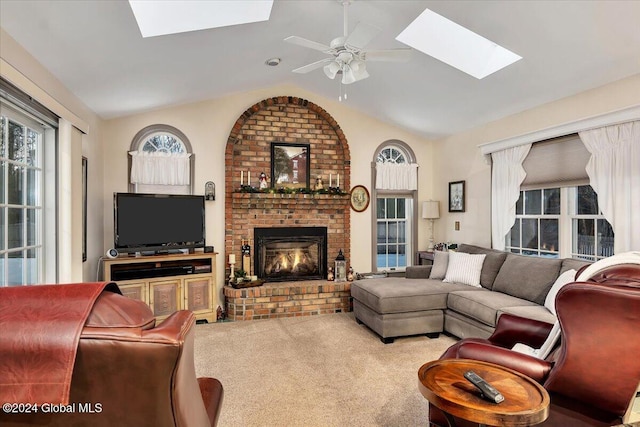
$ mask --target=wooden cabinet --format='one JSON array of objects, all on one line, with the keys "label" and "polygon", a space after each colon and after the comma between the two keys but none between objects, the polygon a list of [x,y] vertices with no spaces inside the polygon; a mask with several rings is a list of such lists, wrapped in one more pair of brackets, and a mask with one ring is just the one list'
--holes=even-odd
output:
[{"label": "wooden cabinet", "polygon": [[143,301],[149,305],[157,319],[161,321],[176,311],[184,309],[193,311],[198,320],[216,321],[216,311],[218,304],[216,294],[216,253],[199,253],[195,254],[167,255],[132,257],[121,257],[103,260],[104,270],[104,280],[117,282],[124,296]]}]

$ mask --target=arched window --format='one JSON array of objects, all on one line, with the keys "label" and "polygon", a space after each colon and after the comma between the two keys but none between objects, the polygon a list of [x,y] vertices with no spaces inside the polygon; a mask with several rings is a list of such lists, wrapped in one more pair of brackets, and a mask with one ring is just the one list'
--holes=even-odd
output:
[{"label": "arched window", "polygon": [[172,126],[157,124],[146,127],[137,133],[133,139],[130,147],[129,170],[130,191],[140,193],[185,194],[191,194],[193,187],[193,173],[195,160],[189,140],[182,132]]},{"label": "arched window", "polygon": [[375,208],[372,212],[374,228],[373,233],[375,237],[373,252],[373,263],[375,271],[403,270],[408,266],[413,264],[413,256],[417,243],[417,226],[416,222],[417,214],[417,166],[414,153],[406,143],[396,140],[390,140],[380,145],[375,152],[372,166],[374,170],[372,187],[373,191],[372,199],[375,200]]}]

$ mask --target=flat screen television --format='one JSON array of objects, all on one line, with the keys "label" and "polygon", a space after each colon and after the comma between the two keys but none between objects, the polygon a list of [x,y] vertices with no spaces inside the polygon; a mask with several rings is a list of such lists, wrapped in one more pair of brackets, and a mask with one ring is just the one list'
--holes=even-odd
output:
[{"label": "flat screen television", "polygon": [[114,247],[120,252],[128,253],[135,252],[171,252],[175,250],[205,247],[205,217],[204,196],[184,195],[143,194],[135,193],[114,193]]}]

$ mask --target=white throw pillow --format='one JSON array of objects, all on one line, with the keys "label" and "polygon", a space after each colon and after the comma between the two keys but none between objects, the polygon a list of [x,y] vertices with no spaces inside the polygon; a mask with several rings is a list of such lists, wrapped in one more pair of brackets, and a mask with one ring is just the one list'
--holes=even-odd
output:
[{"label": "white throw pillow", "polygon": [[458,252],[450,252],[448,265],[446,274],[443,282],[452,282],[464,284],[476,287],[481,287],[480,282],[480,277],[482,268],[486,255],[487,254],[470,254]]},{"label": "white throw pillow", "polygon": [[555,300],[557,294],[562,287],[567,284],[575,281],[576,269],[570,269],[561,274],[556,280],[552,286],[545,299],[544,305],[552,314],[556,315]]},{"label": "white throw pillow", "polygon": [[429,278],[432,279],[444,279],[448,268],[449,253],[444,251],[434,251],[434,259]]}]

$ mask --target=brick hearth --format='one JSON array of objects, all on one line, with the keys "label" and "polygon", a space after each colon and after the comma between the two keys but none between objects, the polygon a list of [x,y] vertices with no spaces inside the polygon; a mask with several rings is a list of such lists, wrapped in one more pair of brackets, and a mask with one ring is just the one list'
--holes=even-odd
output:
[{"label": "brick hearth", "polygon": [[292,282],[268,283],[258,287],[241,289],[235,289],[229,286],[224,286],[224,295],[226,300],[227,316],[228,320],[252,320],[304,316],[345,312],[350,311],[350,282],[300,281]]},{"label": "brick hearth", "polygon": [[[258,177],[261,172],[271,173],[271,142],[309,144],[310,179],[312,188],[318,175],[323,178],[326,187],[329,183],[329,174],[341,176],[340,183],[344,191],[350,190],[350,153],[347,141],[337,122],[322,108],[301,98],[283,96],[265,99],[253,105],[238,118],[229,136],[225,153],[225,255],[234,254],[239,260],[242,241],[247,239],[254,255],[254,227],[327,227],[327,260],[330,266],[341,249],[350,265],[350,208],[348,195],[322,194],[282,194],[274,191],[267,193],[252,193],[240,192],[241,175],[251,173],[253,187],[258,187]],[[348,309],[349,286],[338,284],[319,285],[318,282],[297,282],[291,285],[271,284],[251,290],[237,290],[230,288],[224,290],[228,315],[232,318],[248,320],[262,316],[344,311]],[[284,297],[291,297],[289,301],[280,300]],[[274,291],[289,294],[273,294]],[[226,275],[230,269],[225,265]],[[274,302],[268,298],[278,298]]]}]

